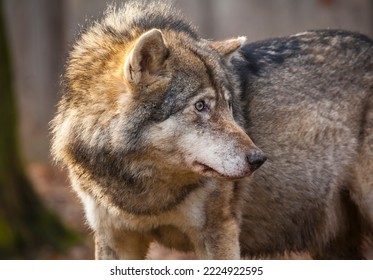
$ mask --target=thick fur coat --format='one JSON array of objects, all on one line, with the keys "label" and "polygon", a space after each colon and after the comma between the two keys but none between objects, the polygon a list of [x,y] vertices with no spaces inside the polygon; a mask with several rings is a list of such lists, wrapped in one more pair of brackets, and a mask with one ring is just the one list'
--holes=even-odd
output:
[{"label": "thick fur coat", "polygon": [[194,251],[200,259],[237,259],[241,257],[257,257],[307,251],[315,258],[349,259],[362,258],[361,247],[364,238],[371,236],[373,219],[373,41],[363,35],[342,31],[314,31],[249,44],[243,37],[217,42],[201,39],[193,27],[168,5],[156,2],[145,4],[133,2],[118,9],[109,7],[102,20],[94,23],[82,32],[70,53],[64,76],[64,92],[52,125],[52,154],[68,169],[72,185],[84,205],[88,222],[94,231],[96,243],[96,259],[145,259],[150,242],[157,241],[169,247],[185,251]]}]

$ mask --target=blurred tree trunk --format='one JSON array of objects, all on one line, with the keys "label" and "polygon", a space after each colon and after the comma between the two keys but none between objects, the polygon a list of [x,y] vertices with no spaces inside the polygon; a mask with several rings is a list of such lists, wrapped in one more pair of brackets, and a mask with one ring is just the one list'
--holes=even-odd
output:
[{"label": "blurred tree trunk", "polygon": [[54,215],[47,211],[35,193],[26,175],[18,147],[17,134],[17,118],[15,96],[12,86],[11,67],[9,51],[7,43],[2,1],[0,0],[0,259],[27,258],[43,258],[43,252],[63,249],[75,238],[60,222]]}]

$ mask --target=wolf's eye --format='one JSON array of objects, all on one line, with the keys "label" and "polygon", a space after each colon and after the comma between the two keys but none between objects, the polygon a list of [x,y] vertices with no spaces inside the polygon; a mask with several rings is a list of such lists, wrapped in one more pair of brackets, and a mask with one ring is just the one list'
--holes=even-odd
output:
[{"label": "wolf's eye", "polygon": [[197,111],[204,111],[202,110],[206,109],[206,105],[204,101],[199,101],[195,103],[195,107]]}]

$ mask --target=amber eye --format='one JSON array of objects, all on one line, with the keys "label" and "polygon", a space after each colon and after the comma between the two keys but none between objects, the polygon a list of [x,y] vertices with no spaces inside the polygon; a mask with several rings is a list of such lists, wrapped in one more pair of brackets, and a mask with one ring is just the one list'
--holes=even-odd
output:
[{"label": "amber eye", "polygon": [[202,110],[206,109],[206,105],[204,101],[199,101],[195,103],[195,107],[197,111],[204,111]]}]

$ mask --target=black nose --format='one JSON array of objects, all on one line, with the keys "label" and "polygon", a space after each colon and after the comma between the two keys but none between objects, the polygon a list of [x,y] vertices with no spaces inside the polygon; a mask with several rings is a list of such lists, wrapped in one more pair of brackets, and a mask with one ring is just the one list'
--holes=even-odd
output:
[{"label": "black nose", "polygon": [[251,171],[254,171],[258,169],[267,159],[263,152],[262,151],[258,149],[253,149],[255,150],[251,151],[249,155],[247,155],[247,161],[250,165]]}]

